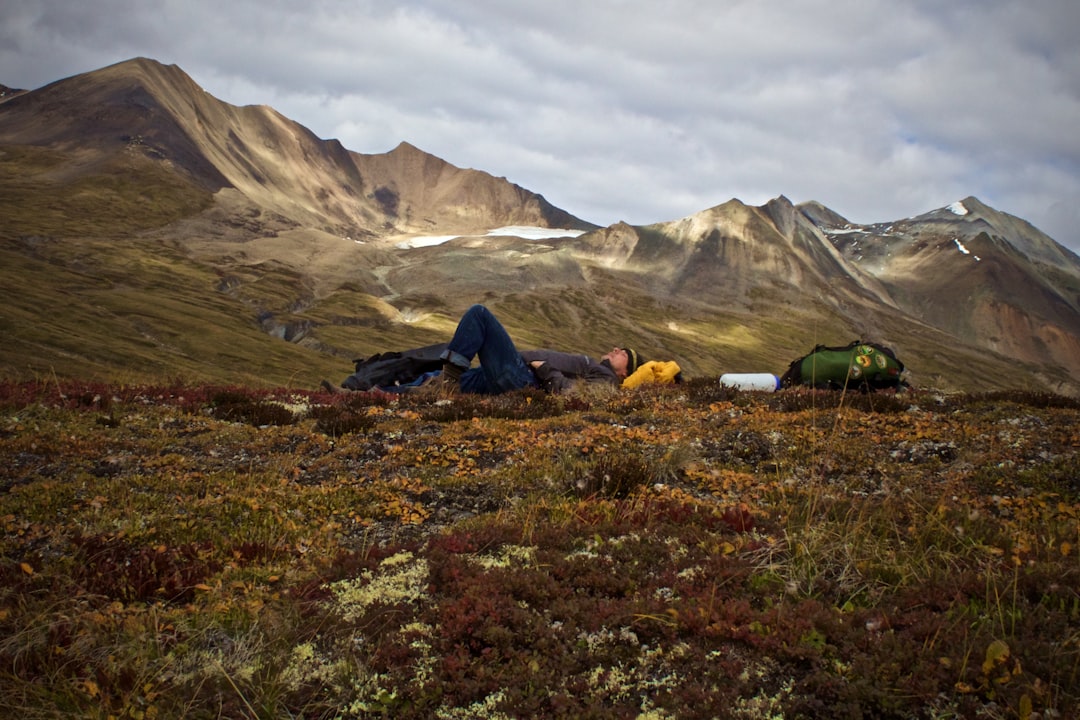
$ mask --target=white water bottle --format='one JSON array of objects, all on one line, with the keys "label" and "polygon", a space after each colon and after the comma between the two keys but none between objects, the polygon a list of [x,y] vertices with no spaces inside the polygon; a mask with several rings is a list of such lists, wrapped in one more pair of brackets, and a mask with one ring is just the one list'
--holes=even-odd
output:
[{"label": "white water bottle", "polygon": [[780,378],[770,373],[725,373],[720,378],[720,384],[729,387],[742,390],[773,392],[780,388]]}]

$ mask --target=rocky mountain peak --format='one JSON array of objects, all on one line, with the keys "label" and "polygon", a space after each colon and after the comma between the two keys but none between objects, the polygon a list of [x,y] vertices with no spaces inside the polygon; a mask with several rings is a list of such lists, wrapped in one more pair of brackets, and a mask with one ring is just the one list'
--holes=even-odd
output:
[{"label": "rocky mountain peak", "polygon": [[78,148],[84,157],[120,157],[132,152],[168,165],[163,170],[179,174],[209,191],[234,189],[242,199],[229,202],[263,209],[290,224],[315,227],[342,236],[373,238],[434,231],[481,232],[510,223],[585,228],[595,227],[550,205],[543,197],[481,171],[461,169],[404,141],[388,153],[367,155],[347,151],[337,140],[325,140],[266,106],[231,106],[204,92],[181,68],[145,58],[136,58],[59,81],[4,104],[0,141]]},{"label": "rocky mountain peak", "polygon": [[789,238],[794,235],[797,223],[802,218],[795,207],[787,197],[781,195],[763,205],[763,210],[773,223],[781,234]]},{"label": "rocky mountain peak", "polygon": [[851,224],[846,218],[817,201],[810,201],[801,203],[797,206],[800,212],[808,218],[812,223],[821,228],[841,228]]}]

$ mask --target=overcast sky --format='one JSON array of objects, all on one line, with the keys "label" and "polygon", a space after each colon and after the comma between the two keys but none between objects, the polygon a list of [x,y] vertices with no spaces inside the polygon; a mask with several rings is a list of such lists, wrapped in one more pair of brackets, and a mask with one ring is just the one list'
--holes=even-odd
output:
[{"label": "overcast sky", "polygon": [[5,0],[0,8],[0,84],[28,89],[140,55],[179,66],[212,95],[231,104],[267,104],[324,138],[338,138],[350,151],[382,153],[405,141],[460,166],[504,176],[579,217],[605,226],[623,219],[635,225],[677,219],[735,198],[756,206],[782,194],[796,202],[818,200],[856,223],[894,220],[942,207],[968,195],[1031,222],[1077,253],[1080,246],[1080,0],[305,0]]}]

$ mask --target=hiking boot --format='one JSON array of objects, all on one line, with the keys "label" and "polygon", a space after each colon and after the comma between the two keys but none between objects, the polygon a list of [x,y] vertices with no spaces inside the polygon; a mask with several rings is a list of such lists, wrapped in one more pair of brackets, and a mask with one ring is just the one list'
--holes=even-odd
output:
[{"label": "hiking boot", "polygon": [[320,384],[320,388],[324,391],[330,394],[342,394],[348,392],[346,389],[333,385],[330,381],[323,379]]},{"label": "hiking boot", "polygon": [[442,372],[429,377],[417,388],[416,392],[421,395],[439,398],[449,398],[460,393],[460,383],[463,370],[460,366],[449,363],[444,363]]}]

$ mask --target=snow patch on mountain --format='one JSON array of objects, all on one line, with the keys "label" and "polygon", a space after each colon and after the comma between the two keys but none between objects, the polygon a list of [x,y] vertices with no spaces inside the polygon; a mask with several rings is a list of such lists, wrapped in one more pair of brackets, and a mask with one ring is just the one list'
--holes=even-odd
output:
[{"label": "snow patch on mountain", "polygon": [[539,226],[505,226],[490,230],[483,235],[454,235],[418,236],[396,243],[394,248],[401,249],[410,249],[440,245],[451,240],[461,237],[490,237],[503,236],[516,237],[527,240],[539,240],[566,237],[576,237],[582,235],[586,231],[581,230],[537,227]]},{"label": "snow patch on mountain", "polygon": [[955,214],[959,216],[963,216],[968,214],[968,210],[964,204],[960,201],[956,201],[948,206],[948,210]]},{"label": "snow patch on mountain", "polygon": [[[961,242],[959,238],[953,238],[954,241],[958,249],[962,254],[967,255],[971,255],[970,250]],[[974,260],[979,261],[982,259],[978,255],[973,256]]]}]

